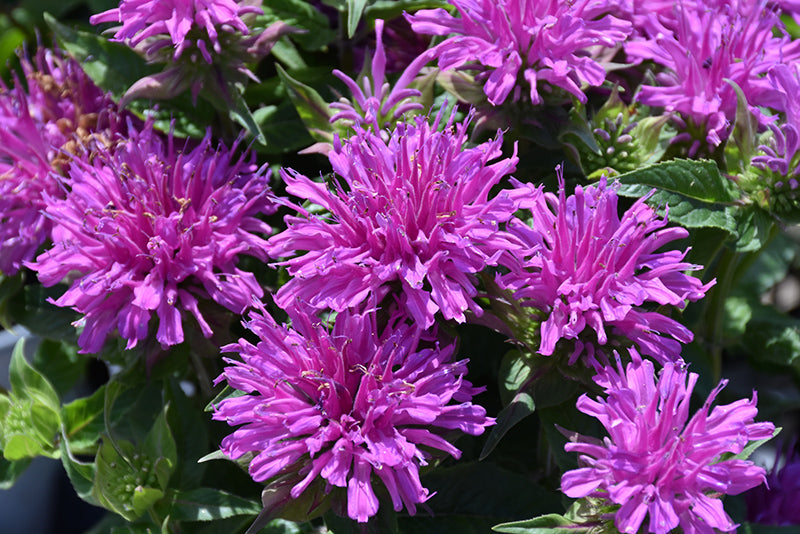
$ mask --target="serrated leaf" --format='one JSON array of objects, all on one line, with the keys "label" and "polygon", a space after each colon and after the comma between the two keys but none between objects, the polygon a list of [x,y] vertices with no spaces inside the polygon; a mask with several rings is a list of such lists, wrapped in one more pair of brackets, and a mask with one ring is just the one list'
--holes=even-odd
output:
[{"label": "serrated leaf", "polygon": [[687,198],[706,203],[718,203],[729,204],[738,200],[740,195],[732,181],[721,174],[715,162],[706,160],[673,160],[640,168],[618,176],[616,180],[625,185],[641,185],[680,195]]},{"label": "serrated leaf", "polygon": [[[731,239],[737,236],[740,226],[735,217],[736,207],[715,203],[706,203],[689,198],[679,194],[658,190],[647,201],[648,205],[655,208],[661,216],[668,213],[668,220],[687,228],[713,228],[725,231]],[[621,196],[632,198],[642,198],[653,190],[649,185],[634,185],[622,185],[617,193]],[[668,212],[663,208],[668,207]]]},{"label": "serrated leaf", "polygon": [[262,508],[260,504],[218,489],[210,488],[198,488],[186,491],[179,491],[175,496],[170,509],[170,516],[176,521],[210,521],[237,516],[258,514]]},{"label": "serrated leaf", "polygon": [[332,115],[327,103],[314,88],[304,84],[293,78],[280,66],[276,64],[277,71],[298,114],[312,137],[317,141],[332,142],[334,129],[330,123]]},{"label": "serrated leaf", "polygon": [[366,6],[368,0],[347,0],[347,26],[348,38],[352,38],[355,34],[358,24],[360,21]]}]

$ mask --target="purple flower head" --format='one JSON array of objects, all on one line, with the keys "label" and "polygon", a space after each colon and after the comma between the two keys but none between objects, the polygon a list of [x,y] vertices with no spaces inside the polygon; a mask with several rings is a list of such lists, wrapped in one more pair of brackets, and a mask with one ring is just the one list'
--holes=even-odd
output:
[{"label": "purple flower head", "polygon": [[200,57],[193,57],[192,62],[201,59],[209,64],[213,62],[211,52],[221,54],[220,34],[238,32],[244,35],[248,34],[248,28],[242,17],[248,14],[263,14],[258,2],[243,0],[121,0],[119,7],[91,16],[90,23],[97,24],[110,22],[122,24],[114,30],[113,41],[129,43],[132,48],[141,45],[148,59],[155,59],[163,49],[172,49],[171,56],[173,60],[178,60],[184,52],[190,51],[195,56],[199,52]]},{"label": "purple flower head", "polygon": [[604,176],[596,186],[576,187],[574,196],[566,197],[564,183],[558,168],[560,185],[558,196],[517,182],[518,193],[526,193],[520,207],[530,211],[532,227],[517,219],[508,224],[508,230],[526,244],[528,250],[520,256],[518,265],[510,264],[510,272],[497,278],[501,287],[513,290],[516,298],[540,311],[542,316],[540,354],[552,355],[559,339],[574,339],[576,347],[569,361],[572,365],[585,350],[590,364],[594,362],[595,341],[589,341],[588,329],[595,331],[597,345],[605,345],[609,340],[607,329],[634,342],[643,352],[663,363],[680,359],[681,343],[692,341],[692,332],[675,320],[642,307],[648,303],[683,307],[687,299],[693,301],[701,299],[714,282],[703,285],[699,279],[682,272],[701,268],[683,261],[687,251],[672,250],[656,252],[663,245],[687,236],[689,232],[679,227],[670,227],[641,198],[620,217],[618,211],[617,186],[608,184]]},{"label": "purple flower head", "polygon": [[510,96],[514,102],[522,97],[522,78],[528,84],[531,103],[538,104],[543,100],[538,86],[542,82],[567,91],[584,103],[586,98],[581,89],[581,85],[600,86],[605,79],[605,68],[592,58],[591,49],[618,46],[632,30],[631,23],[607,14],[610,9],[607,3],[594,0],[577,0],[570,2],[555,0],[449,0],[460,12],[460,18],[453,17],[444,9],[421,10],[407,17],[415,31],[425,34],[451,36],[435,48],[441,69],[472,68],[480,71],[478,77],[484,84],[484,91],[492,105],[500,105]]},{"label": "purple flower head", "polygon": [[337,142],[328,157],[339,180],[332,190],[292,170],[282,170],[288,193],[324,208],[327,214],[316,214],[294,204],[299,216],[286,216],[287,229],[269,239],[269,255],[274,258],[294,257],[283,262],[292,278],[276,293],[275,302],[285,308],[298,302],[317,308],[329,308],[339,311],[359,305],[370,295],[378,302],[393,292],[406,313],[425,328],[431,326],[438,310],[446,320],[465,321],[464,311],[482,312],[473,299],[476,294],[472,275],[497,262],[501,252],[514,246],[507,233],[499,231],[499,225],[512,217],[516,205],[504,191],[489,200],[490,189],[515,168],[517,155],[489,164],[501,155],[502,136],[472,148],[463,148],[467,140],[467,122],[452,125],[453,115],[440,132],[441,112],[431,126],[420,116],[414,124],[398,124],[386,142],[378,133],[356,127],[356,135],[342,144]]},{"label": "purple flower head", "polygon": [[766,484],[751,489],[745,495],[748,511],[747,516],[749,522],[771,525],[783,526],[800,525],[800,460],[800,456],[796,448],[796,443],[792,443],[784,452],[781,445],[777,446],[775,459],[772,469],[766,474]]},{"label": "purple flower head", "polygon": [[13,89],[0,84],[0,272],[14,274],[28,261],[33,258],[37,249],[49,238],[51,223],[42,213],[46,205],[44,195],[55,197],[61,195],[61,187],[52,173],[64,174],[71,156],[82,151],[82,142],[93,137],[112,138],[115,132],[124,131],[123,120],[111,99],[88,78],[77,62],[52,50],[40,48],[32,59],[21,57],[21,63],[25,81],[16,80]]},{"label": "purple flower head", "polygon": [[796,178],[800,171],[799,162],[797,157],[800,152],[800,104],[797,100],[796,96],[800,90],[800,62],[792,65],[777,65],[771,69],[767,77],[780,101],[779,109],[785,112],[785,119],[770,124],[773,136],[768,145],[763,145],[759,147],[763,154],[752,159],[753,165],[763,169],[768,169],[780,176],[795,180],[793,189],[797,187]]},{"label": "purple flower head", "polygon": [[577,409],[601,421],[609,436],[601,440],[581,436],[565,446],[566,451],[580,453],[580,468],[564,473],[561,480],[562,491],[571,498],[598,497],[620,506],[615,514],[614,523],[621,533],[637,533],[648,515],[647,533],[665,534],[680,526],[685,534],[712,534],[716,529],[726,532],[734,530],[736,526],[724,511],[721,500],[714,494],[737,494],[764,483],[764,469],[747,460],[723,459],[724,454],[740,454],[749,442],[773,437],[774,427],[771,423],[755,423],[757,395],[711,409],[711,405],[727,381],[722,381],[711,393],[701,408],[690,418],[690,397],[699,376],[667,361],[656,380],[653,363],[642,359],[631,348],[632,361],[624,370],[618,356],[616,369],[609,366],[595,380],[605,391],[606,397],[592,400],[585,394],[578,399]]},{"label": "purple flower head", "polygon": [[378,512],[378,499],[372,486],[376,476],[384,485],[396,511],[404,507],[414,515],[417,503],[425,502],[431,495],[420,483],[419,470],[431,456],[431,449],[459,457],[461,452],[443,437],[455,430],[478,436],[493,422],[482,407],[470,403],[473,396],[481,391],[464,379],[467,361],[450,362],[455,346],[440,347],[427,341],[422,331],[394,318],[383,331],[378,331],[374,314],[339,313],[330,331],[305,314],[290,311],[293,327],[279,326],[265,312],[253,314],[246,326],[260,338],[257,346],[243,340],[222,350],[239,353],[243,361],[225,359],[230,365],[216,381],[251,394],[223,400],[215,409],[213,418],[242,426],[222,441],[222,451],[233,460],[255,452],[248,468],[252,477],[259,482],[290,473],[296,482],[289,495],[296,500],[312,483],[324,481],[326,494],[335,487],[346,488],[347,516],[363,523]]},{"label": "purple flower head", "polygon": [[774,65],[800,59],[800,43],[792,43],[788,36],[774,36],[773,31],[781,26],[780,20],[774,12],[763,7],[737,10],[729,4],[721,2],[718,6],[699,4],[677,4],[672,13],[676,20],[651,19],[654,37],[636,39],[626,44],[626,51],[633,60],[652,60],[666,69],[655,76],[659,86],[643,85],[637,97],[641,103],[664,108],[668,113],[677,113],[679,124],[685,123],[686,130],[699,129],[700,135],[686,131],[672,141],[693,141],[689,155],[695,154],[704,142],[713,149],[728,137],[736,113],[737,97],[732,81],[740,87],[752,111],[765,125],[767,120],[757,107],[778,105],[773,91],[765,75]]},{"label": "purple flower head", "polygon": [[411,99],[421,96],[421,91],[407,87],[419,73],[421,68],[433,58],[429,50],[424,52],[408,65],[393,87],[385,80],[387,58],[382,39],[384,24],[383,20],[375,20],[376,47],[370,70],[362,79],[363,89],[356,81],[337,69],[333,69],[333,74],[343,81],[352,94],[352,102],[343,98],[338,102],[333,103],[329,106],[338,112],[331,117],[331,122],[345,120],[351,124],[368,127],[372,126],[376,132],[402,116],[406,112],[422,109],[422,104]]},{"label": "purple flower head", "polygon": [[54,304],[72,308],[85,315],[81,322],[84,327],[78,341],[83,352],[99,353],[107,336],[116,329],[131,349],[148,336],[148,324],[153,312],[158,316],[157,341],[164,347],[181,343],[184,338],[182,319],[187,312],[194,317],[207,338],[213,334],[198,307],[198,299],[209,298],[236,313],[242,313],[262,291],[252,274],[236,268],[237,256],[243,253],[265,259],[265,241],[256,233],[269,233],[271,229],[256,216],[275,210],[267,199],[269,174],[242,157],[238,158],[222,145],[214,151],[209,133],[194,150],[177,150],[172,135],[165,141],[148,125],[142,132],[131,131],[129,139],[121,140],[115,148],[97,146],[92,161],[75,160],[69,172],[71,189],[64,199],[47,198],[47,215],[53,222],[53,248],[41,254],[29,267],[37,271],[40,281],[48,287],[68,278],[72,285]]}]

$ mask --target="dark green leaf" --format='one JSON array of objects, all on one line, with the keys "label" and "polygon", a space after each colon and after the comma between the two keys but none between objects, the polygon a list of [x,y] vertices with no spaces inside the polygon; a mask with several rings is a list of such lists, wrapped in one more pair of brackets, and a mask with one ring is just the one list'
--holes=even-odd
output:
[{"label": "dark green leaf", "polygon": [[740,196],[733,182],[721,174],[715,162],[711,161],[679,160],[674,160],[648,166],[620,175],[617,179],[622,185],[641,185],[677,194],[687,198],[706,203],[732,203],[738,200]]},{"label": "dark green leaf", "polygon": [[583,527],[564,517],[556,514],[550,514],[523,521],[514,522],[497,525],[492,528],[493,531],[508,534],[571,534],[588,533],[591,528],[590,526]]},{"label": "dark green leaf", "polygon": [[43,373],[59,395],[65,395],[84,374],[86,368],[87,356],[79,353],[76,344],[43,338],[33,356],[33,365]]},{"label": "dark green leaf", "polygon": [[87,463],[81,462],[75,458],[70,449],[66,439],[62,439],[59,444],[60,448],[62,464],[78,496],[85,501],[95,505],[100,505],[93,495],[92,496],[96,471],[96,467],[95,463]]},{"label": "dark green leaf", "polygon": [[9,371],[9,380],[15,397],[29,399],[35,403],[49,408],[58,412],[60,408],[60,403],[58,395],[46,378],[29,364],[24,355],[24,347],[25,341],[23,337],[16,344],[13,351]]},{"label": "dark green leaf", "polygon": [[128,521],[133,521],[142,515],[146,510],[141,510],[141,504],[153,495],[147,494],[139,497],[139,507],[134,507],[134,492],[137,488],[142,487],[147,474],[141,472],[141,462],[133,459],[138,456],[133,445],[129,442],[120,440],[115,442],[109,438],[105,437],[95,459],[96,471],[92,492],[92,496],[98,504],[120,515]]},{"label": "dark green leaf", "polygon": [[[666,213],[663,207],[668,206],[668,218],[672,222],[688,228],[712,228],[722,230],[728,234],[730,238],[738,235],[739,225],[736,220],[736,207],[717,203],[707,203],[690,198],[683,195],[667,191],[658,190],[646,201],[662,215]],[[653,191],[650,185],[621,185],[618,195],[631,198],[641,198]]]},{"label": "dark green leaf", "polygon": [[45,14],[45,20],[57,37],[60,46],[78,60],[89,77],[101,88],[112,93],[116,98],[120,98],[135,81],[155,73],[156,69],[146,64],[143,58],[126,45],[112,42],[94,33],[77,31],[60,23],[53,17]]},{"label": "dark green leaf", "polygon": [[309,146],[314,142],[299,116],[293,104],[289,101],[285,101],[277,106],[266,106],[257,110],[254,115],[266,137],[267,143],[262,152],[269,155],[285,153]]},{"label": "dark green leaf", "polygon": [[367,0],[347,0],[347,30],[348,38],[352,38],[354,35],[367,3]]},{"label": "dark green leaf", "polygon": [[265,136],[260,127],[258,122],[249,108],[241,91],[234,91],[234,99],[233,104],[229,109],[230,118],[235,121],[245,128],[249,134],[253,136],[257,141],[263,145],[267,143]]},{"label": "dark green leaf", "polygon": [[328,105],[315,89],[298,81],[290,76],[280,65],[276,65],[279,76],[286,87],[288,94],[296,108],[298,114],[305,125],[310,135],[317,141],[332,142],[333,138],[333,129],[330,123],[331,113]]},{"label": "dark green leaf", "polygon": [[445,8],[450,5],[444,0],[378,0],[369,4],[365,9],[364,16],[372,20],[379,19],[390,20],[400,16],[405,12],[411,13],[421,9]]},{"label": "dark green leaf", "polygon": [[301,0],[271,0],[261,5],[265,15],[258,17],[259,23],[263,21],[264,27],[280,20],[295,28],[306,31],[302,33],[292,34],[292,40],[296,42],[304,49],[310,51],[316,51],[328,45],[336,36],[336,32],[330,28],[328,20],[324,14],[309,3]]},{"label": "dark green leaf", "polygon": [[419,514],[413,518],[401,516],[399,520],[401,531],[417,534],[439,534],[443,533],[482,534],[489,532],[492,526],[502,522],[517,520],[549,510],[561,508],[559,493],[552,488],[543,487],[524,474],[510,471],[491,462],[469,462],[450,467],[439,467],[422,476],[423,486],[437,493],[426,502],[433,514]]},{"label": "dark green leaf", "polygon": [[736,252],[753,252],[761,249],[768,240],[775,221],[769,213],[754,205],[749,205],[739,209],[734,212],[734,217],[736,221],[738,240],[734,243]]},{"label": "dark green leaf", "polygon": [[63,439],[68,441],[72,450],[94,454],[94,450],[101,434],[105,428],[103,418],[105,399],[105,385],[89,397],[80,398],[63,406],[61,410],[61,417],[63,424]]},{"label": "dark green leaf", "polygon": [[179,521],[211,521],[229,517],[245,515],[257,515],[261,510],[260,504],[220,490],[211,488],[199,488],[191,490],[178,492],[175,496],[169,513],[172,519]]},{"label": "dark green leaf", "polygon": [[528,392],[524,390],[517,393],[510,403],[501,410],[496,419],[496,425],[492,429],[486,440],[484,447],[480,455],[480,459],[484,459],[491,454],[491,453],[510,429],[525,418],[533,414],[535,410],[535,404],[532,395]]},{"label": "dark green leaf", "polygon": [[749,354],[756,356],[752,363],[757,365],[766,363],[784,366],[800,366],[800,320],[781,313],[773,307],[751,302],[751,311],[752,315],[742,341]]},{"label": "dark green leaf", "polygon": [[17,275],[9,277],[0,274],[0,325],[7,330],[12,330],[14,323],[12,312],[13,310],[12,298],[19,293],[23,286],[23,281],[22,272]]},{"label": "dark green leaf", "polygon": [[165,489],[170,475],[177,461],[177,451],[175,442],[168,424],[167,413],[169,409],[169,404],[167,404],[159,416],[145,439],[142,451],[146,456],[154,462],[161,458],[166,459],[170,465],[169,471],[166,475],[166,480],[163,480],[164,474],[157,473],[162,489]]},{"label": "dark green leaf", "polygon": [[78,314],[71,309],[58,307],[48,301],[50,299],[57,299],[67,289],[62,284],[47,288],[39,284],[31,284],[25,286],[22,291],[14,296],[9,303],[9,307],[13,321],[25,327],[33,334],[42,338],[73,341],[76,337],[76,330],[72,322],[78,319]]},{"label": "dark green leaf", "polygon": [[10,461],[0,455],[0,490],[5,490],[11,488],[22,473],[26,470],[32,460],[28,458],[16,461]]}]

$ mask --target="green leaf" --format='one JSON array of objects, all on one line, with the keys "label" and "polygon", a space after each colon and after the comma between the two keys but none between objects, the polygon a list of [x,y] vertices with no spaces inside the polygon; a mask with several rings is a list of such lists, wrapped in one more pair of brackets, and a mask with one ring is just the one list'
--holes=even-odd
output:
[{"label": "green leaf", "polygon": [[738,238],[734,244],[734,249],[738,252],[752,252],[760,250],[768,241],[775,221],[770,214],[757,206],[753,205],[748,205],[739,209],[734,212],[734,218],[736,222]]},{"label": "green leaf", "polygon": [[378,0],[373,2],[365,8],[364,16],[372,20],[379,19],[390,20],[403,15],[404,12],[413,12],[421,9],[446,8],[450,5],[444,0]]},{"label": "green leaf", "polygon": [[11,461],[0,455],[0,490],[10,489],[22,473],[26,470],[32,459],[27,458],[16,461]]},{"label": "green leaf", "polygon": [[[159,483],[162,489],[166,489],[169,478],[177,462],[177,452],[176,445],[167,421],[167,414],[169,407],[167,403],[145,439],[142,451],[146,456],[154,462],[156,475]],[[162,459],[166,462],[158,461]]]},{"label": "green leaf", "polygon": [[73,343],[48,339],[42,339],[33,357],[33,365],[43,373],[59,395],[64,395],[68,393],[79,379],[83,377],[88,359],[87,355],[78,353],[78,347]]},{"label": "green leaf", "polygon": [[315,89],[298,81],[290,76],[280,65],[276,64],[277,71],[298,114],[305,125],[309,133],[315,140],[325,142],[332,142],[334,130],[330,122],[332,115],[328,105]]},{"label": "green leaf", "polygon": [[24,347],[25,341],[22,337],[16,344],[13,350],[9,371],[9,380],[15,397],[29,399],[36,404],[42,405],[58,412],[60,408],[60,403],[58,395],[46,378],[29,364],[24,355]]},{"label": "green leaf", "polygon": [[352,38],[354,35],[367,3],[367,0],[347,0],[347,24],[348,38]]},{"label": "green leaf", "polygon": [[134,462],[133,458],[137,456],[134,446],[129,442],[120,440],[116,442],[105,436],[95,459],[96,471],[92,492],[92,496],[98,504],[109,510],[113,511],[129,521],[133,521],[142,515],[141,505],[153,494],[151,493],[139,497],[139,510],[134,505],[134,492],[138,487],[142,487],[146,474],[141,472],[139,462]]},{"label": "green leaf", "polygon": [[105,385],[90,396],[78,399],[63,406],[61,410],[61,419],[63,423],[63,439],[68,441],[71,449],[81,452],[93,453],[101,433],[105,428],[103,417],[105,401]]},{"label": "green leaf", "polygon": [[[758,122],[751,111],[745,95],[740,86],[733,80],[726,78],[724,80],[734,89],[737,99],[736,113],[733,130],[726,144],[725,154],[729,171],[734,172],[741,172],[750,162],[756,150],[755,142],[757,134]],[[729,154],[734,158],[727,158]]]},{"label": "green leaf", "polygon": [[732,203],[738,200],[740,196],[733,182],[721,174],[715,162],[706,160],[673,160],[648,166],[620,175],[617,179],[623,186],[630,185],[641,185],[677,194],[690,199],[707,203]]},{"label": "green leaf", "polygon": [[39,440],[27,434],[18,434],[8,437],[3,450],[3,456],[5,459],[13,462],[36,457],[42,455],[46,455],[46,451]]},{"label": "green leaf", "polygon": [[134,513],[138,517],[144,514],[154,504],[161,499],[164,495],[163,491],[155,488],[137,486],[133,492],[132,502]]},{"label": "green leaf", "polygon": [[751,318],[747,325],[746,333],[742,336],[742,341],[749,354],[753,356],[752,364],[759,366],[766,364],[800,367],[800,320],[781,313],[773,307],[751,302]]},{"label": "green leaf", "polygon": [[62,439],[59,444],[62,464],[78,496],[83,500],[96,506],[100,504],[93,495],[93,490],[96,471],[96,464],[81,462],[75,458],[70,449],[66,439]]},{"label": "green leaf", "polygon": [[521,518],[549,510],[561,508],[559,491],[541,485],[525,474],[507,469],[492,462],[466,462],[450,467],[439,467],[422,476],[422,484],[434,494],[425,504],[431,509],[431,514],[419,514],[412,518],[402,516],[398,518],[401,532],[424,534],[456,533],[463,534],[485,534],[496,524]]},{"label": "green leaf", "polygon": [[267,141],[256,119],[247,104],[241,90],[234,90],[233,106],[229,107],[229,112],[231,119],[235,121],[245,128],[247,132],[263,145],[267,145]]},{"label": "green leaf", "polygon": [[556,514],[548,514],[527,520],[507,523],[494,526],[492,530],[496,532],[508,534],[571,534],[588,533],[593,526],[587,526],[583,527],[564,517]]},{"label": "green leaf", "polygon": [[277,60],[291,70],[306,69],[308,66],[302,56],[294,45],[284,36],[276,42],[271,51],[271,55]]},{"label": "green leaf", "polygon": [[255,515],[262,511],[260,503],[254,502],[238,496],[214,488],[197,488],[186,491],[178,491],[174,498],[169,512],[172,519],[178,521],[211,521],[230,517],[246,515]]},{"label": "green leaf", "polygon": [[282,21],[295,28],[306,31],[302,33],[292,34],[291,39],[296,42],[304,49],[308,51],[316,51],[323,48],[336,38],[336,32],[330,28],[328,18],[319,10],[309,3],[302,0],[271,0],[261,5],[264,15],[258,17],[258,23],[266,27],[275,22]]},{"label": "green leaf", "polygon": [[60,23],[51,15],[45,14],[45,20],[56,36],[60,46],[80,62],[87,75],[101,88],[112,93],[118,100],[135,81],[155,73],[157,69],[146,64],[145,60],[125,44],[111,42],[95,33],[77,31]]},{"label": "green leaf", "polygon": [[8,302],[11,309],[11,319],[16,323],[25,327],[33,334],[45,339],[50,339],[74,341],[76,337],[76,330],[72,322],[79,318],[78,313],[69,308],[64,308],[56,306],[48,301],[58,299],[67,288],[63,285],[58,285],[46,288],[40,284],[28,284]]},{"label": "green leaf", "polygon": [[522,390],[517,393],[510,403],[501,410],[496,419],[496,425],[492,427],[491,431],[480,454],[480,459],[482,460],[489,456],[510,429],[522,420],[534,413],[535,409],[535,404],[532,396],[529,392]]},{"label": "green leaf", "polygon": [[267,141],[266,146],[261,152],[272,155],[294,151],[311,145],[314,141],[306,129],[293,104],[287,100],[277,106],[266,106],[256,111],[254,115],[265,135]]},{"label": "green leaf", "polygon": [[23,286],[23,274],[21,272],[16,275],[11,277],[0,274],[0,326],[7,330],[12,331],[14,326],[13,313],[13,305],[12,303],[13,297],[19,293]]},{"label": "green leaf", "polygon": [[776,437],[781,432],[782,428],[776,427],[771,437],[760,440],[750,441],[747,446],[743,449],[741,453],[734,455],[723,455],[720,460],[721,461],[731,459],[744,460],[748,460],[755,450],[756,450],[764,444]]},{"label": "green leaf", "polygon": [[506,400],[511,393],[513,396],[505,407],[498,414],[496,423],[491,430],[480,455],[481,460],[486,458],[494,449],[509,430],[525,418],[533,414],[536,409],[558,405],[570,398],[576,390],[576,383],[571,380],[564,381],[562,374],[549,361],[538,359],[533,363],[519,351],[510,351],[503,359],[499,372],[501,399]]}]

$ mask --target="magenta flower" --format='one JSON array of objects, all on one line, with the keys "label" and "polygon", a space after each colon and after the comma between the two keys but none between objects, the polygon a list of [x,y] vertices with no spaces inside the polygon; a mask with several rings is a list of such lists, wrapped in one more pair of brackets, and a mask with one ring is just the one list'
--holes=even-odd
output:
[{"label": "magenta flower", "polygon": [[[680,360],[681,344],[692,340],[692,333],[678,322],[657,312],[644,309],[646,303],[683,307],[686,299],[694,301],[702,298],[714,282],[703,285],[699,279],[682,272],[701,268],[683,261],[686,251],[673,250],[656,252],[663,245],[687,236],[689,232],[679,227],[666,228],[667,221],[658,217],[654,210],[645,204],[645,198],[640,199],[619,218],[616,185],[608,185],[604,176],[596,186],[576,187],[574,196],[566,197],[561,176],[559,194],[544,193],[530,185],[517,184],[519,194],[524,194],[521,207],[530,211],[532,227],[516,219],[507,229],[527,245],[528,251],[521,255],[517,264],[509,263],[510,272],[497,278],[501,287],[513,290],[516,298],[538,310],[542,317],[540,354],[552,355],[559,339],[575,340],[575,349],[568,363],[573,364],[585,350],[590,364],[594,362],[595,345],[606,345],[609,340],[607,329],[633,342],[645,353],[663,362]],[[596,341],[590,339],[588,329],[594,330]]]},{"label": "magenta flower", "polygon": [[665,534],[680,526],[685,534],[712,534],[716,529],[726,532],[734,530],[736,526],[725,512],[718,494],[737,494],[764,483],[764,469],[747,460],[723,459],[724,454],[741,454],[748,442],[772,437],[775,427],[770,423],[756,423],[752,421],[757,414],[755,391],[751,400],[744,399],[711,409],[711,405],[727,381],[722,381],[711,393],[701,408],[689,419],[690,398],[699,376],[667,361],[656,382],[652,361],[641,360],[635,350],[631,350],[632,361],[624,370],[618,358],[617,369],[608,366],[595,380],[605,391],[606,397],[592,400],[585,394],[578,399],[577,408],[582,412],[598,419],[609,434],[603,441],[582,437],[564,446],[567,451],[580,453],[581,468],[564,473],[561,482],[562,491],[571,498],[596,497],[620,506],[614,515],[615,526],[623,533],[637,533],[648,515],[647,532]]},{"label": "magenta flower", "polygon": [[485,410],[469,401],[480,391],[464,379],[467,361],[450,362],[455,346],[441,347],[428,341],[421,330],[394,319],[379,333],[374,314],[359,315],[340,313],[330,331],[308,315],[290,312],[293,328],[277,325],[269,315],[254,313],[246,326],[260,338],[257,346],[245,340],[222,349],[240,354],[243,362],[233,360],[217,380],[250,394],[224,400],[214,409],[214,418],[241,427],[223,440],[222,451],[233,460],[254,452],[248,468],[252,477],[259,482],[290,473],[295,482],[289,496],[296,500],[314,481],[324,482],[326,494],[335,487],[346,488],[347,516],[362,523],[377,513],[379,504],[373,485],[376,476],[384,485],[396,511],[405,507],[411,514],[432,495],[420,484],[419,473],[435,449],[459,458],[461,452],[442,436],[453,429],[477,436],[495,421],[486,417]]},{"label": "magenta flower", "polygon": [[165,142],[149,125],[141,132],[133,132],[113,148],[96,146],[91,162],[76,159],[69,173],[71,189],[64,199],[47,198],[47,215],[54,223],[53,248],[41,254],[29,267],[37,271],[40,281],[48,287],[68,278],[71,286],[54,304],[72,308],[86,316],[80,321],[84,328],[78,341],[83,352],[98,353],[108,335],[116,329],[131,349],[148,336],[148,323],[154,311],[158,318],[157,341],[164,347],[181,343],[184,338],[182,319],[187,312],[195,318],[206,338],[213,334],[198,307],[198,300],[209,298],[236,313],[242,313],[262,291],[254,276],[235,267],[238,255],[247,254],[263,259],[265,242],[257,233],[270,233],[270,228],[256,217],[275,208],[267,200],[269,174],[223,147],[213,150],[209,133],[195,149],[177,150],[172,135]]},{"label": "magenta flower", "polygon": [[800,119],[800,104],[797,100],[796,96],[800,90],[800,64],[796,63],[792,65],[777,65],[770,70],[767,78],[775,92],[776,96],[780,101],[778,108],[784,111],[785,119],[771,123],[770,128],[773,135],[768,145],[763,145],[759,147],[762,153],[752,159],[753,165],[760,168],[771,171],[780,177],[785,178],[793,190],[798,187],[797,177],[800,172]]},{"label": "magenta flower", "polygon": [[370,296],[377,302],[393,293],[406,313],[426,328],[433,324],[435,314],[440,311],[445,319],[464,322],[467,309],[479,315],[482,309],[472,300],[476,295],[473,275],[496,263],[502,251],[516,246],[498,226],[512,217],[516,205],[504,191],[489,200],[490,189],[515,168],[517,156],[488,163],[501,155],[502,136],[473,148],[463,149],[467,139],[467,123],[452,124],[452,117],[440,132],[441,112],[432,126],[419,117],[415,124],[399,124],[386,142],[376,133],[358,128],[355,136],[342,144],[337,142],[328,157],[340,181],[331,189],[291,170],[281,172],[289,193],[324,208],[327,212],[319,215],[292,203],[299,216],[286,216],[287,229],[269,239],[269,255],[274,258],[294,257],[283,262],[292,278],[276,292],[275,302],[284,309],[298,302],[317,308],[330,308],[338,312],[358,305]]},{"label": "magenta flower", "polygon": [[443,9],[421,10],[407,17],[417,33],[447,36],[455,33],[435,48],[441,69],[470,68],[479,70],[478,79],[484,83],[484,90],[490,103],[500,106],[510,95],[513,101],[521,99],[523,88],[520,83],[520,75],[528,83],[531,103],[541,103],[540,83],[545,82],[552,87],[543,86],[544,91],[549,92],[554,87],[561,88],[585,103],[582,85],[599,86],[605,79],[605,68],[592,58],[591,49],[618,46],[632,31],[631,23],[607,14],[611,8],[607,3],[594,0],[578,0],[567,2],[555,0],[450,0],[461,16],[457,19]]},{"label": "magenta flower", "polygon": [[262,14],[262,9],[251,1],[243,0],[121,0],[119,7],[89,17],[92,24],[117,23],[122,25],[114,29],[112,41],[127,42],[132,47],[142,46],[148,59],[154,59],[163,49],[172,48],[172,59],[177,60],[185,51],[198,52],[205,62],[212,63],[211,50],[219,55],[222,51],[219,38],[221,33],[238,33],[245,35],[250,31],[241,17],[248,14]]},{"label": "magenta flower", "polygon": [[729,80],[740,86],[752,111],[766,124],[767,120],[759,110],[759,106],[774,106],[779,104],[765,75],[775,65],[800,59],[800,43],[791,41],[788,36],[773,36],[774,31],[783,27],[777,15],[760,4],[758,9],[735,10],[726,2],[716,6],[677,3],[671,14],[676,19],[650,19],[652,38],[636,39],[626,44],[625,50],[633,60],[652,60],[666,69],[656,75],[659,86],[643,85],[637,97],[639,101],[650,106],[662,107],[668,112],[676,114],[680,124],[686,122],[685,130],[699,129],[702,134],[699,139],[687,130],[672,141],[693,141],[690,151],[691,156],[699,149],[703,141],[713,148],[727,138],[736,113],[737,96]]},{"label": "magenta flower", "polygon": [[64,174],[73,154],[81,151],[81,141],[94,137],[110,138],[117,132],[124,131],[124,120],[111,99],[88,78],[77,62],[56,51],[40,48],[32,60],[23,56],[21,63],[25,81],[17,81],[12,89],[0,85],[0,272],[13,275],[28,261],[33,258],[37,250],[50,236],[51,223],[42,213],[46,205],[44,196],[57,197],[63,194],[62,187],[51,173]]},{"label": "magenta flower", "polygon": [[748,521],[761,524],[783,526],[800,525],[800,469],[800,456],[794,443],[783,452],[778,444],[773,466],[766,476],[766,484],[754,487],[745,494]]},{"label": "magenta flower", "polygon": [[376,132],[385,126],[392,123],[405,113],[423,108],[422,104],[412,99],[421,96],[421,91],[407,87],[419,73],[422,68],[433,58],[430,51],[424,52],[415,58],[404,70],[397,82],[392,87],[386,80],[386,54],[382,38],[384,21],[379,19],[375,21],[376,47],[368,74],[362,79],[363,89],[352,79],[338,69],[333,69],[333,74],[343,81],[352,94],[352,102],[343,98],[338,102],[332,103],[330,107],[339,111],[331,117],[330,122],[345,120],[351,124],[367,127],[372,126]]}]

